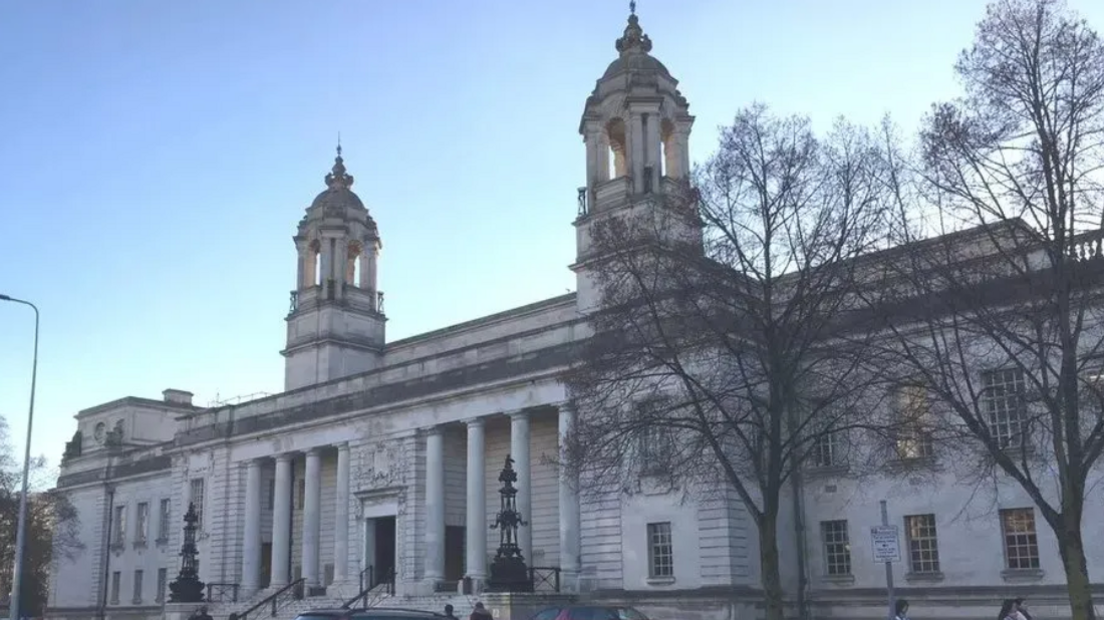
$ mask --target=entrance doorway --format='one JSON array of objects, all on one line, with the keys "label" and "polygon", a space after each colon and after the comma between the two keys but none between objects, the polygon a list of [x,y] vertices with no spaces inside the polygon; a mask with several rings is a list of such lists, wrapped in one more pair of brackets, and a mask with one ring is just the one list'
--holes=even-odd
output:
[{"label": "entrance doorway", "polygon": [[261,568],[260,584],[261,589],[269,587],[271,580],[272,544],[270,543],[262,543],[261,550]]},{"label": "entrance doorway", "polygon": [[397,567],[396,516],[382,516],[364,519],[364,564],[366,569],[364,577],[372,579],[371,587],[386,582]]},{"label": "entrance doorway", "polygon": [[375,554],[374,563],[377,582],[383,582],[396,568],[396,516],[375,518]]},{"label": "entrance doorway", "polygon": [[459,582],[463,577],[464,571],[466,540],[466,528],[462,526],[445,526],[445,540],[444,581],[452,583]]}]

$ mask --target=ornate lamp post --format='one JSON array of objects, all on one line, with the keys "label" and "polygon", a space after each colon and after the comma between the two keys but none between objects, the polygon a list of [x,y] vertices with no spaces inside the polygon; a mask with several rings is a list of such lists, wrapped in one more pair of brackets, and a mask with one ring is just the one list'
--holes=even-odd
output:
[{"label": "ornate lamp post", "polygon": [[182,558],[181,568],[177,578],[169,584],[170,592],[169,603],[192,603],[205,601],[203,592],[205,584],[198,579],[196,536],[198,516],[193,503],[189,503],[189,508],[185,515],[184,540],[180,554]]},{"label": "ornate lamp post", "polygon": [[518,526],[528,526],[516,507],[516,498],[517,490],[514,485],[518,478],[512,466],[514,460],[507,454],[505,465],[500,474],[498,480],[503,483],[500,493],[501,508],[491,529],[498,529],[500,534],[500,543],[490,569],[490,577],[487,590],[491,592],[533,592],[533,586],[529,571],[517,542]]}]

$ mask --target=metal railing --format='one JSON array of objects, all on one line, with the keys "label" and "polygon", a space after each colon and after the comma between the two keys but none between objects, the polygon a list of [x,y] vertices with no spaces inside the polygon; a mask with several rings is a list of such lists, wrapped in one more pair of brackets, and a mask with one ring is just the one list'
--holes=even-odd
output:
[{"label": "metal railing", "polygon": [[529,567],[529,580],[533,584],[533,592],[561,592],[561,571],[560,567],[538,567]]},{"label": "metal railing", "polygon": [[303,600],[305,578],[301,578],[288,584],[246,610],[239,614],[231,613],[228,620],[247,620],[251,617],[258,617],[255,613],[267,606],[271,608],[271,617],[276,617],[280,609],[293,601]]},{"label": "metal railing", "polygon": [[238,602],[239,584],[235,583],[206,583],[206,601],[213,603]]},{"label": "metal railing", "polygon": [[351,609],[359,605],[365,608],[372,608],[386,597],[395,595],[395,583],[396,574],[393,568],[378,575],[377,581],[374,567],[370,566],[360,572],[360,592],[355,596],[344,603],[342,609]]}]

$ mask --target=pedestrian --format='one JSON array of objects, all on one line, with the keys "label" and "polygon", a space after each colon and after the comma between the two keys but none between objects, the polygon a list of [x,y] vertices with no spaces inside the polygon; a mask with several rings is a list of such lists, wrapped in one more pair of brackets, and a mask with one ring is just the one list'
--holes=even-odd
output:
[{"label": "pedestrian", "polygon": [[895,620],[908,620],[907,613],[910,605],[906,599],[898,599],[895,603]]},{"label": "pedestrian", "polygon": [[1028,612],[1024,598],[1014,598],[1015,608],[1015,612],[1018,616],[1018,620],[1033,620],[1032,615]]},{"label": "pedestrian", "polygon": [[1002,603],[1001,609],[996,620],[1018,620],[1016,613],[1016,605],[1014,599],[1005,599]]},{"label": "pedestrian", "polygon": [[470,616],[469,620],[493,620],[493,616],[486,610],[482,602],[477,602]]},{"label": "pedestrian", "polygon": [[444,613],[445,617],[451,620],[459,620],[454,614],[454,608],[452,604],[446,604],[444,607]]}]

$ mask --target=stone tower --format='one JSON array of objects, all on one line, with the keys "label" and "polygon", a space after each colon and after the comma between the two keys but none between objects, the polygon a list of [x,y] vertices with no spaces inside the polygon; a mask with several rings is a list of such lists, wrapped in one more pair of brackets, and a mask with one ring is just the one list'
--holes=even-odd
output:
[{"label": "stone tower", "polygon": [[592,276],[602,258],[591,242],[591,230],[605,218],[645,218],[661,229],[664,236],[701,243],[701,226],[693,212],[688,180],[690,170],[689,139],[694,119],[689,113],[689,105],[677,88],[678,82],[661,62],[651,55],[652,43],[641,27],[635,11],[635,3],[631,3],[631,12],[622,36],[614,43],[619,56],[610,64],[587,99],[579,128],[586,147],[586,186],[579,189],[579,215],[575,222],[577,230],[577,257],[572,269],[577,275],[578,307],[584,312],[598,304],[600,294]]},{"label": "stone tower", "polygon": [[367,371],[377,367],[385,344],[385,317],[383,313],[383,296],[377,285],[377,264],[381,243],[376,224],[360,199],[351,189],[354,179],[347,173],[339,145],[332,170],[325,178],[326,189],[317,196],[300,222],[294,240],[298,256],[298,274],[287,320],[287,345],[281,353],[285,358],[285,390],[291,390]]}]

